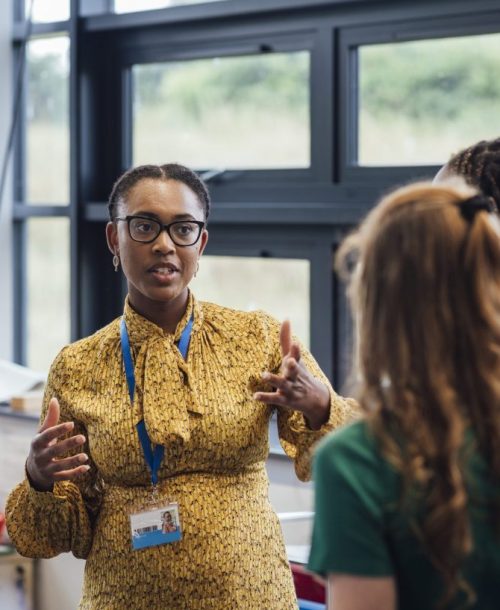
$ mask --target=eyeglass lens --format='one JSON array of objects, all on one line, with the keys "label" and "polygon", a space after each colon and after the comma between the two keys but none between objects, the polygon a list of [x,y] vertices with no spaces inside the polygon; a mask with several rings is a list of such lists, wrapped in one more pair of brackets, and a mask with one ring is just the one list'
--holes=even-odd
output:
[{"label": "eyeglass lens", "polygon": [[[201,227],[196,223],[188,221],[178,221],[165,226],[174,244],[186,246],[194,244],[197,240],[201,231]],[[131,218],[129,224],[131,237],[135,240],[145,242],[153,241],[161,232],[163,225],[153,219],[137,218]]]}]

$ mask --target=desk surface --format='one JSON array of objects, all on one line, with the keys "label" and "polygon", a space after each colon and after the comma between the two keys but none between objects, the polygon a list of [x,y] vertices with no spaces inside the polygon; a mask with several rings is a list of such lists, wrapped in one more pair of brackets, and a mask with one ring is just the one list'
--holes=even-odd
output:
[{"label": "desk surface", "polygon": [[21,419],[35,421],[39,422],[39,416],[35,414],[27,412],[13,410],[8,403],[2,402],[0,404],[0,416],[4,416],[8,417]]}]

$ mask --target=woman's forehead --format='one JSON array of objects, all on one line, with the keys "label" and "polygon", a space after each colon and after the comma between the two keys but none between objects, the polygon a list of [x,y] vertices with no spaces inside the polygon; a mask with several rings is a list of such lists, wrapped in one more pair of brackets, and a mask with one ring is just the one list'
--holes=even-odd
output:
[{"label": "woman's forehead", "polygon": [[186,213],[195,214],[203,210],[196,194],[185,184],[177,180],[165,180],[146,178],[141,180],[133,186],[124,198],[124,203],[128,213],[135,212],[139,210],[154,212],[159,214],[164,213],[172,213],[179,214]]}]

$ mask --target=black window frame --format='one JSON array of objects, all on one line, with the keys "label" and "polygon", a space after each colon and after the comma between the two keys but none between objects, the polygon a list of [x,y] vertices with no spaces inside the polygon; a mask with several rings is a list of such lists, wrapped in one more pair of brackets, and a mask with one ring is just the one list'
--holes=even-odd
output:
[{"label": "black window frame", "polygon": [[[96,330],[121,312],[126,285],[113,270],[104,237],[107,198],[114,180],[131,162],[131,105],[129,67],[137,62],[158,61],[174,57],[173,43],[192,45],[191,56],[208,51],[231,54],[245,45],[298,48],[306,38],[311,46],[310,76],[311,166],[308,170],[239,170],[235,179],[214,181],[209,184],[214,204],[209,223],[210,237],[208,255],[304,257],[311,261],[311,348],[323,368],[338,386],[346,378],[348,368],[344,361],[350,339],[350,323],[344,291],[333,275],[332,256],[343,235],[367,213],[379,196],[394,184],[434,174],[437,166],[385,167],[356,167],[352,162],[353,117],[356,113],[356,100],[352,90],[353,61],[351,49],[360,44],[499,32],[500,12],[497,0],[423,0],[417,4],[393,0],[235,0],[173,7],[136,13],[111,14],[111,0],[72,0],[69,21],[33,24],[32,36],[66,33],[70,36],[70,197],[68,206],[28,205],[24,199],[23,144],[24,120],[18,125],[14,163],[14,182],[15,348],[15,360],[25,362],[26,352],[25,226],[28,218],[66,216],[70,219],[71,259],[71,340],[75,340]],[[16,7],[12,44],[18,49],[25,36],[24,0],[13,0]],[[274,236],[278,227],[281,232],[278,243]],[[300,250],[298,242],[309,244]]]},{"label": "black window frame", "polygon": [[[419,177],[428,178],[433,176],[440,166],[435,164],[395,165],[396,166],[378,165],[365,166],[357,164],[359,106],[358,101],[358,68],[357,53],[358,47],[388,43],[399,43],[481,35],[482,34],[500,34],[500,9],[485,13],[425,18],[416,18],[410,22],[398,20],[382,22],[376,24],[342,28],[339,40],[339,63],[343,94],[340,104],[340,111],[345,118],[346,128],[341,132],[340,179],[344,182],[351,182],[384,180],[386,176],[397,181],[411,180]],[[448,159],[442,159],[444,164]]]},{"label": "black window frame", "polygon": [[[253,34],[244,39],[240,37],[234,41],[234,34],[229,39],[219,38],[208,44],[187,39],[170,40],[170,45],[164,44],[132,47],[128,46],[120,54],[117,66],[122,76],[122,100],[127,100],[123,109],[126,128],[124,147],[128,154],[123,160],[125,168],[132,165],[133,134],[132,123],[132,105],[133,95],[132,70],[135,66],[159,63],[178,62],[227,57],[268,55],[274,52],[279,53],[309,52],[311,73],[314,55],[314,41],[310,35],[294,32],[285,35],[271,32],[269,34],[257,36]],[[249,184],[260,183],[312,182],[315,177],[314,168],[318,165],[314,161],[318,153],[313,146],[313,119],[310,75],[309,82],[309,115],[310,137],[309,152],[310,166],[302,168],[285,168],[239,169],[228,167],[226,172],[220,176],[217,182],[228,183],[236,181],[240,188]],[[192,167],[202,174],[218,168],[208,167]]]},{"label": "black window frame", "polygon": [[[28,352],[27,311],[28,290],[27,285],[27,225],[30,219],[39,218],[71,218],[71,194],[66,204],[54,205],[49,202],[33,204],[28,203],[26,195],[26,107],[27,75],[25,70],[23,88],[20,100],[21,109],[16,127],[13,160],[13,238],[14,282],[13,288],[14,310],[14,334],[13,357],[16,362],[26,365]],[[29,36],[27,38],[27,24],[24,16],[25,8],[24,0],[13,0],[13,15],[14,19],[12,41],[14,56],[14,74],[16,72],[30,41],[42,37],[67,35],[70,40],[70,65],[71,63],[71,20],[31,24]],[[69,87],[71,91],[71,64]],[[67,121],[71,121],[71,109]],[[67,182],[70,183],[70,175]]]}]

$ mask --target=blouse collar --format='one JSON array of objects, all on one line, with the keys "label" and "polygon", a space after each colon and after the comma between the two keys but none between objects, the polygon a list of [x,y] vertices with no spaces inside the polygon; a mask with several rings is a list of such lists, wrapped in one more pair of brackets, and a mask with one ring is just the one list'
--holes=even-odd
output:
[{"label": "blouse collar", "polygon": [[191,291],[189,291],[188,302],[186,309],[176,328],[174,333],[169,333],[153,322],[144,317],[132,308],[129,300],[129,296],[126,297],[124,308],[124,317],[131,343],[136,344],[141,344],[151,339],[163,339],[175,343],[179,341],[180,337],[192,314],[194,314],[193,333],[201,327],[203,315],[200,303],[196,300]]}]

